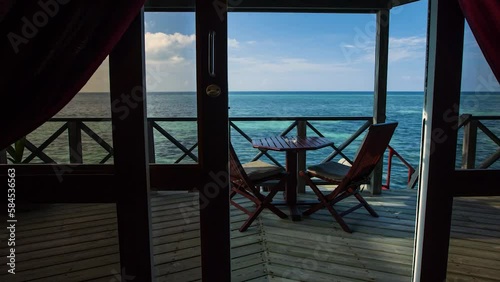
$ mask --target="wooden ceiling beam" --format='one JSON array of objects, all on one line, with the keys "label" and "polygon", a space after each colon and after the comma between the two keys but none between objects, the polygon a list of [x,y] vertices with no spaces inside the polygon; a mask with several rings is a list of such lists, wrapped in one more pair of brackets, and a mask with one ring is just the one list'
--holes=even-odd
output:
[{"label": "wooden ceiling beam", "polygon": [[[310,0],[306,1],[302,0],[230,0],[228,3],[228,10],[232,12],[327,12],[350,13],[373,13],[383,9],[389,9],[395,6],[403,5],[418,0]],[[160,11],[194,11],[194,0],[147,0],[145,6],[145,11],[149,12]],[[217,5],[217,0],[215,0],[213,5]]]}]

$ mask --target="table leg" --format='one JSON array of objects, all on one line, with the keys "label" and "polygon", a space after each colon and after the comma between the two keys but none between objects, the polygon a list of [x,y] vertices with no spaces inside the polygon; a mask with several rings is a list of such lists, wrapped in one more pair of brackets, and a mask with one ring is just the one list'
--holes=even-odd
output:
[{"label": "table leg", "polygon": [[285,199],[286,203],[290,210],[290,214],[293,221],[301,221],[301,213],[296,205],[297,203],[297,152],[293,151],[286,151],[286,169],[289,174],[288,177],[285,189]]}]

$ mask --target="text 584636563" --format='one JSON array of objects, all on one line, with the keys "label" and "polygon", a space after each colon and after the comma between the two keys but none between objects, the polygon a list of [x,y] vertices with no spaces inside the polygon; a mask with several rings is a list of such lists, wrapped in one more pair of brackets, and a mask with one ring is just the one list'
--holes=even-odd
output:
[{"label": "text 584636563", "polygon": [[15,275],[15,265],[16,259],[15,257],[16,235],[15,231],[17,222],[15,210],[15,198],[16,190],[15,173],[15,169],[11,168],[7,170],[8,175],[7,186],[8,186],[7,193],[7,215],[8,213],[7,226],[8,236],[7,245],[9,246],[9,250],[7,258],[8,272]]}]

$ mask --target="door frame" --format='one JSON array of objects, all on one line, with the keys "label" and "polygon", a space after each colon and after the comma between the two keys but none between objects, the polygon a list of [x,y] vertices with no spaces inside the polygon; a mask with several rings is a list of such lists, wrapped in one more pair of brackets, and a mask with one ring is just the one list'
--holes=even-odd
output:
[{"label": "door frame", "polygon": [[[229,140],[228,103],[227,38],[227,0],[217,0],[217,6],[210,1],[202,0],[196,0],[196,46],[198,125],[198,163],[201,169],[202,182],[199,187],[200,236],[201,240],[202,281],[231,281],[229,187],[228,156]],[[220,94],[208,95],[208,86],[220,87]]]},{"label": "door frame", "polygon": [[413,281],[442,281],[446,280],[453,204],[454,197],[483,196],[500,196],[500,192],[493,183],[498,183],[500,179],[500,170],[490,169],[481,169],[467,170],[455,168],[457,140],[458,110],[460,105],[464,30],[464,17],[458,1],[449,1],[429,0],[428,39],[426,74],[426,85],[423,124],[423,142],[421,152],[420,180],[416,234],[413,269]]}]

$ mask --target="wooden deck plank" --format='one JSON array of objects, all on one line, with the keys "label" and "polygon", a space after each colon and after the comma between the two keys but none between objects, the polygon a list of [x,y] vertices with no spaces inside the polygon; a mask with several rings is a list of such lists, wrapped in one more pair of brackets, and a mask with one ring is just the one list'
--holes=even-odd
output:
[{"label": "wooden deck plank", "polygon": [[263,281],[266,281],[263,279],[267,279],[267,273],[264,268],[262,264],[257,264],[255,265],[251,265],[251,266],[232,271],[231,280],[235,282],[251,280],[256,279]]},{"label": "wooden deck plank", "polygon": [[200,256],[196,256],[191,258],[176,260],[174,261],[169,263],[158,265],[156,265],[156,276],[167,276],[180,272],[184,272],[196,269],[200,269],[201,265],[201,260]]},{"label": "wooden deck plank", "polygon": [[[278,218],[266,210],[245,233],[237,230],[247,216],[231,207],[231,224],[233,281],[367,281],[371,280],[390,281],[410,281],[416,197],[416,191],[384,191],[383,196],[365,197],[379,214],[380,218],[372,218],[363,208],[346,216],[346,221],[354,230],[353,234],[344,233],[326,211],[321,211],[298,222]],[[118,278],[119,266],[115,206],[108,204],[55,204],[19,213],[19,227],[17,236],[18,272],[14,279],[5,280],[5,271],[0,274],[0,281],[109,281]],[[199,213],[196,193],[176,192],[156,192],[152,199],[152,222],[155,267],[158,275],[157,281],[200,281],[201,269],[199,235]],[[500,275],[500,197],[455,199],[448,271],[449,281],[495,281]],[[339,211],[346,208],[354,201],[348,200],[338,204]],[[240,199],[242,206],[252,207],[252,203],[245,199]],[[304,199],[314,200],[315,196],[310,193],[300,196]],[[6,262],[5,257],[1,257],[2,270]]]},{"label": "wooden deck plank", "polygon": [[277,264],[273,264],[269,266],[269,271],[274,279],[269,281],[282,281],[282,279],[289,280],[294,279],[299,281],[314,282],[358,282],[364,280],[359,280],[340,276],[336,275],[334,276],[332,275],[310,270],[293,268],[288,265]]}]

